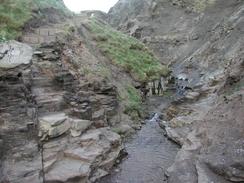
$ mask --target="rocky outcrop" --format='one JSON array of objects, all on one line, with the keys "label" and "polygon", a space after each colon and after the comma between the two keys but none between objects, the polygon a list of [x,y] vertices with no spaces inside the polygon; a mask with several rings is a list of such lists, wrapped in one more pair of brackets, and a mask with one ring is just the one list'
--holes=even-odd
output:
[{"label": "rocky outcrop", "polygon": [[1,140],[2,168],[0,181],[7,182],[7,181],[14,182],[43,182],[39,176],[41,169],[41,155],[38,146],[36,126],[37,126],[37,122],[35,118],[36,109],[34,103],[34,99],[31,90],[31,71],[30,66],[33,52],[29,46],[15,42],[9,42],[9,43],[1,45],[1,53],[5,53],[1,59],[1,62],[5,62],[1,68],[0,81],[1,88],[0,95],[1,98],[0,111],[1,126],[0,131]]},{"label": "rocky outcrop", "polygon": [[121,143],[120,136],[112,132],[106,128],[97,129],[88,131],[87,133],[80,137],[74,138],[62,138],[58,140],[48,142],[44,144],[43,148],[45,178],[46,182],[68,182],[74,180],[77,182],[82,182],[86,183],[90,180],[93,182],[98,179],[108,174],[108,172],[114,164],[116,159],[119,155],[121,150]]},{"label": "rocky outcrop", "polygon": [[64,44],[57,42],[42,45],[38,49],[33,52],[31,48],[24,44],[12,41],[5,44],[1,44],[1,62],[0,84],[1,88],[0,93],[1,100],[0,109],[0,140],[1,152],[0,182],[22,183],[31,182],[35,183],[42,182],[93,182],[107,174],[114,164],[122,149],[120,136],[112,131],[108,126],[107,120],[117,114],[117,109],[118,105],[116,93],[116,87],[106,82],[88,83],[86,79],[77,71],[72,62],[72,59],[66,55],[66,48]]},{"label": "rocky outcrop", "polygon": [[[241,1],[231,0],[232,1],[226,0],[225,1],[219,0],[213,1],[209,3],[203,0],[197,1],[185,0],[187,1],[151,0],[147,1],[131,0],[133,1],[125,0],[121,0],[109,11],[108,21],[114,26],[120,30],[132,35],[137,35],[136,37],[142,40],[150,46],[160,58],[161,61],[174,66],[174,72],[178,74],[182,73],[182,65],[186,62],[181,62],[189,57],[195,52],[197,52],[203,44],[214,39],[208,39],[218,29],[222,30],[222,34],[232,30],[231,26],[227,23],[222,23],[223,18],[229,17],[239,10],[242,3]],[[199,67],[193,65],[188,67],[188,73],[190,73],[195,79],[198,73],[194,71]],[[192,5],[197,6],[201,4],[205,7],[200,12],[192,10]],[[215,35],[215,39],[219,36]],[[197,61],[201,61],[200,57]],[[226,11],[220,11],[224,9]],[[192,61],[194,64],[196,61]]]},{"label": "rocky outcrop", "polygon": [[2,44],[0,50],[0,60],[1,58],[0,67],[2,69],[9,69],[14,68],[21,65],[27,65],[30,63],[32,56],[32,48],[26,45],[24,45],[15,41],[11,41],[6,44]]},{"label": "rocky outcrop", "polygon": [[[170,1],[166,0],[160,1],[144,1],[132,0],[134,1],[121,0],[109,12],[110,15],[109,20],[113,26],[147,43],[158,55],[162,61],[172,66],[174,77],[178,79],[177,82],[180,96],[173,103],[172,107],[164,112],[165,122],[160,124],[166,131],[168,136],[183,147],[176,157],[175,162],[168,170],[169,183],[192,182],[197,182],[201,183],[210,182],[243,182],[243,167],[241,158],[242,154],[243,128],[244,128],[242,111],[244,107],[243,102],[243,49],[244,43],[243,38],[243,2],[234,0],[228,1],[222,1],[218,0],[214,1],[198,1],[184,0]],[[183,74],[187,76],[187,84],[183,86],[184,78],[181,77]]]}]

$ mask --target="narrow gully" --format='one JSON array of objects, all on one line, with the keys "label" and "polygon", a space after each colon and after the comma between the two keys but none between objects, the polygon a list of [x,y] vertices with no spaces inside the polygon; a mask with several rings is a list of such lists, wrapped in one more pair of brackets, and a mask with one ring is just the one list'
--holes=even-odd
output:
[{"label": "narrow gully", "polygon": [[[111,174],[103,178],[99,183],[162,183],[167,181],[165,176],[165,172],[172,164],[179,149],[179,146],[173,143],[166,138],[163,134],[163,129],[160,128],[158,124],[159,116],[156,112],[154,116],[151,120],[146,121],[146,123],[141,130],[125,143],[125,147],[127,152],[128,152],[128,156],[123,160],[121,164],[112,171]],[[160,107],[156,110],[161,110],[168,106],[168,102],[162,103],[163,99],[159,97],[152,99],[152,100],[156,101],[162,105],[153,104]]]}]

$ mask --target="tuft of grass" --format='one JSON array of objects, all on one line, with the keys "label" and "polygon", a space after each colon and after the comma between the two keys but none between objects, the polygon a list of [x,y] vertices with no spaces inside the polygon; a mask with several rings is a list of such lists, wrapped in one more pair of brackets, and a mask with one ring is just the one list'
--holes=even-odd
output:
[{"label": "tuft of grass", "polygon": [[138,90],[136,90],[132,85],[128,85],[123,88],[120,88],[119,95],[120,100],[123,102],[125,107],[124,112],[125,113],[132,117],[133,120],[136,120],[140,118],[142,114],[142,103],[141,96]]},{"label": "tuft of grass", "polygon": [[147,47],[135,38],[126,35],[120,32],[115,30],[111,27],[103,23],[98,21],[93,18],[90,18],[86,25],[93,34],[94,36],[94,40],[97,42],[98,46],[103,54],[110,59],[112,63],[119,66],[123,68],[128,72],[129,72],[134,79],[141,82],[157,79],[161,76],[166,76],[169,72],[168,68],[160,63],[159,61]]},{"label": "tuft of grass", "polygon": [[21,35],[22,29],[22,28],[26,22],[27,23],[32,17],[32,11],[35,9],[49,8],[52,7],[56,9],[58,9],[64,12],[65,13],[69,12],[63,3],[62,0],[0,0],[0,42],[7,41],[5,40],[15,39],[19,36]]},{"label": "tuft of grass", "polygon": [[212,5],[217,1],[215,0],[189,0],[186,2],[191,3],[189,4],[193,7],[191,8],[196,12],[200,12],[198,13],[202,12],[208,7]]}]

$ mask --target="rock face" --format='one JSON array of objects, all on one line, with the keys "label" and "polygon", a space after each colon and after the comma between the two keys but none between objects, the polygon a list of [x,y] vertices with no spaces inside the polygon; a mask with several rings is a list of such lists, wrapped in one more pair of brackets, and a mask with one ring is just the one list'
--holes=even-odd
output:
[{"label": "rock face", "polygon": [[173,140],[182,145],[182,149],[178,154],[174,163],[168,170],[169,177],[168,182],[173,183],[189,182],[193,183],[222,182],[243,182],[243,148],[243,137],[244,124],[242,111],[244,110],[243,99],[243,64],[244,54],[243,49],[244,43],[243,36],[244,18],[243,20],[244,5],[242,1],[234,0],[197,1],[187,0],[183,1],[155,0],[144,1],[134,0],[120,0],[110,11],[108,17],[108,21],[115,27],[147,43],[158,55],[162,62],[166,63],[172,66],[174,77],[182,83],[185,79],[180,76],[187,75],[187,85],[181,94],[180,98],[175,101],[171,108],[164,112],[166,121],[160,125],[165,129],[168,136]]},{"label": "rock face", "polygon": [[107,120],[117,114],[118,103],[116,93],[116,87],[104,81],[91,84],[74,67],[72,58],[69,57],[67,49],[63,43],[57,42],[45,44],[39,47],[33,52],[28,45],[12,41],[1,45],[0,90],[0,152],[1,156],[0,179],[1,183],[12,182],[10,183],[67,182],[93,182],[107,174],[114,164],[119,155],[122,148],[121,143],[121,139],[119,135],[111,131],[107,124]]},{"label": "rock face", "polygon": [[0,60],[1,58],[0,64],[0,68],[4,68],[8,69],[17,67],[18,66],[23,64],[26,65],[30,63],[32,56],[32,49],[30,46],[22,44],[18,42],[14,41],[9,41],[8,43],[4,44],[1,45],[0,50]]},{"label": "rock face", "polygon": [[[227,49],[228,45],[238,45],[236,43],[241,41],[240,36],[242,28],[241,24],[242,14],[242,8],[243,2],[236,0],[223,0],[207,1],[203,0],[197,1],[188,0],[184,1],[180,0],[173,1],[165,0],[151,0],[147,1],[133,0],[121,0],[110,10],[108,20],[112,25],[121,30],[142,40],[150,46],[156,53],[159,57],[161,61],[167,64],[173,65],[175,74],[177,75],[184,72],[189,75],[192,83],[196,83],[201,75],[205,74],[212,77],[213,72],[225,62],[220,63],[217,59],[209,61],[205,61],[210,58],[206,52],[210,52],[213,56],[216,52],[220,53],[219,49],[214,47],[216,41],[222,40],[222,43]],[[221,38],[232,33],[236,35],[238,40],[236,42],[234,35],[228,42]],[[205,55],[200,55],[203,49],[206,49]]]},{"label": "rock face", "polygon": [[[118,157],[122,148],[120,136],[112,131],[116,131],[125,136],[129,133],[133,133],[131,122],[127,115],[123,114],[118,98],[118,87],[130,83],[136,85],[128,75],[113,65],[108,65],[108,60],[96,48],[91,36],[80,20],[84,15],[80,15],[77,19],[71,20],[72,26],[68,25],[69,31],[63,31],[63,35],[56,39],[44,40],[35,42],[36,49],[32,50],[28,45],[12,41],[0,45],[0,183],[44,183],[87,183],[94,182],[107,174]],[[169,183],[202,183],[219,182],[223,183],[244,181],[243,146],[244,115],[243,117],[244,55],[243,48],[244,6],[243,1],[239,0],[138,0],[120,0],[111,10],[107,16],[98,12],[84,12],[85,16],[95,13],[104,20],[107,19],[115,27],[147,43],[157,54],[161,61],[172,67],[174,77],[179,80],[180,96],[164,115],[167,119],[160,125],[165,129],[168,136],[182,146],[173,165],[167,171]],[[65,24],[55,25],[48,32],[38,25],[39,29],[34,33],[45,36],[53,36],[53,30]],[[32,19],[26,28],[31,27],[37,23]],[[55,22],[57,17],[47,16]],[[160,93],[165,88],[160,88],[156,93]],[[134,124],[134,130],[141,126]],[[110,126],[116,126],[111,131]],[[162,82],[157,81],[157,86]]]},{"label": "rock face", "polygon": [[74,138],[63,138],[55,141],[51,141],[44,144],[44,152],[43,150],[44,162],[45,178],[46,182],[69,182],[76,179],[76,182],[89,182],[89,178],[92,182],[97,179],[107,174],[114,164],[116,159],[119,155],[121,150],[121,143],[120,136],[112,132],[106,128],[97,129],[88,131],[87,133],[80,137]]}]

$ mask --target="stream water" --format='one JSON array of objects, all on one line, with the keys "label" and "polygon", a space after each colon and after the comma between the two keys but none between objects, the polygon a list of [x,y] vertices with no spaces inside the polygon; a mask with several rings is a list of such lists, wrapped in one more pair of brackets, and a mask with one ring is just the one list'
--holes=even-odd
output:
[{"label": "stream water", "polygon": [[[161,183],[166,182],[164,172],[173,162],[179,147],[175,144],[168,140],[163,134],[163,130],[159,127],[158,122],[158,117],[157,112],[152,119],[147,121],[147,123],[143,126],[141,130],[125,143],[125,147],[128,155],[122,162],[110,175],[103,178],[99,183]],[[157,106],[159,106],[161,110],[167,106],[167,104],[162,103],[162,99],[158,98],[154,98],[155,101],[151,103],[153,103]],[[159,105],[155,104],[155,102],[159,104]]]}]

